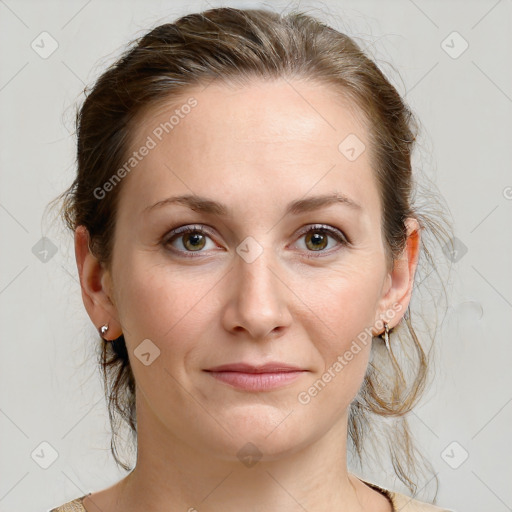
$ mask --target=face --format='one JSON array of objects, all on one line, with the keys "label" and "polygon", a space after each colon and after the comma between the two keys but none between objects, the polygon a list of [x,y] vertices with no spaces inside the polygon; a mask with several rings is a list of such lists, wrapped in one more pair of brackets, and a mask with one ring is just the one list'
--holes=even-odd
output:
[{"label": "face", "polygon": [[[349,406],[362,384],[371,348],[371,337],[354,349],[354,342],[396,303],[406,311],[408,266],[393,288],[393,275],[387,272],[381,228],[381,206],[368,149],[354,159],[354,152],[339,144],[352,133],[369,149],[367,129],[343,100],[326,86],[278,80],[237,87],[218,84],[188,90],[181,99],[147,113],[135,132],[130,150],[145,154],[123,180],[117,219],[111,275],[105,272],[101,281],[112,297],[112,317],[124,334],[137,386],[137,422],[221,458],[234,460],[248,441],[269,458],[298,450],[332,432],[345,432]],[[288,373],[278,369],[259,375],[239,371],[209,372],[214,367],[241,363],[257,367],[272,362],[299,370]],[[194,196],[196,201],[158,203],[172,196]],[[312,201],[316,196],[336,196],[346,201]],[[161,129],[176,111],[171,128]],[[400,314],[396,314],[390,326],[397,325]]]}]

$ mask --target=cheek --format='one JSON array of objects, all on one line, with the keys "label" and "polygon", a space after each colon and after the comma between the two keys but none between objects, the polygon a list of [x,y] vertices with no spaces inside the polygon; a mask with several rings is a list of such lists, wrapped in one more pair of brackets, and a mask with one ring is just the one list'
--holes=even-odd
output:
[{"label": "cheek", "polygon": [[129,283],[123,287],[119,294],[122,299],[119,309],[120,319],[127,332],[132,344],[136,344],[147,338],[154,340],[161,350],[171,348],[175,354],[184,352],[193,340],[197,340],[211,322],[211,317],[214,313],[211,308],[211,298],[215,291],[215,283],[219,282],[219,277],[205,272],[197,272],[172,270],[170,266],[150,264],[141,257],[132,261],[126,259],[123,272],[123,283]]},{"label": "cheek", "polygon": [[[316,279],[315,293],[311,295],[308,301],[309,311],[309,320],[304,322],[305,327],[311,326],[310,339],[327,340],[323,348],[329,352],[331,357],[345,350],[346,345],[367,329],[372,326],[378,302],[381,276],[377,267],[363,261],[361,265],[346,265],[335,273],[331,272],[323,278]],[[324,333],[320,337],[319,333]]]},{"label": "cheek", "polygon": [[[309,339],[314,340],[316,350],[321,362],[308,385],[297,398],[301,404],[312,404],[310,411],[314,409],[324,416],[324,420],[334,421],[346,410],[357,394],[364,380],[372,345],[372,338],[369,328],[373,319],[373,308],[369,308],[363,297],[366,290],[356,287],[345,287],[332,293],[327,299],[323,314],[318,316],[329,321],[308,321],[310,330],[308,334]],[[362,307],[366,303],[366,309]]]},{"label": "cheek", "polygon": [[[191,389],[190,375],[187,371],[189,367],[198,367],[201,351],[206,347],[197,341],[209,338],[208,333],[216,319],[212,298],[215,291],[215,283],[219,282],[219,276],[204,273],[183,272],[171,271],[169,266],[148,264],[144,261],[132,262],[126,260],[124,270],[124,283],[130,283],[121,289],[122,301],[119,313],[121,322],[126,331],[125,338],[135,379],[147,402],[153,404],[155,413],[166,417],[165,422],[171,425],[174,420],[166,416],[165,405],[171,403],[177,408],[190,407],[190,396],[183,392],[183,386],[187,389]],[[144,351],[149,351],[152,362],[146,366],[138,354],[143,354],[142,347],[149,347]],[[150,344],[140,345],[146,338],[155,343],[157,350]]]},{"label": "cheek", "polygon": [[372,344],[371,330],[377,305],[380,279],[380,267],[362,258],[357,258],[361,265],[346,265],[337,272],[317,281],[316,293],[308,300],[307,317],[301,320],[302,325],[308,330],[307,336],[313,342],[321,360],[321,367],[314,377],[313,388],[310,395],[319,407],[329,407],[335,415],[352,401],[363,382],[367,367]]}]

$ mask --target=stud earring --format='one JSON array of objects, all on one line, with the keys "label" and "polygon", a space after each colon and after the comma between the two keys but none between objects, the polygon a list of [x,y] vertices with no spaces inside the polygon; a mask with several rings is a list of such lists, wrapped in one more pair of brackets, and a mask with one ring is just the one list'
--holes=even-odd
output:
[{"label": "stud earring", "polygon": [[103,337],[108,330],[109,326],[108,328],[108,323],[106,324],[102,326],[101,325],[100,332],[101,336]]}]

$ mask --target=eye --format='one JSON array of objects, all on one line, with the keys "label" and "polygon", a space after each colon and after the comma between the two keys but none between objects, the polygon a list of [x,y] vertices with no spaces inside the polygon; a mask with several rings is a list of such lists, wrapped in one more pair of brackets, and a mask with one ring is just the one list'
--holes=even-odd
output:
[{"label": "eye", "polygon": [[[207,247],[207,243],[211,238],[210,231],[201,225],[189,225],[173,229],[169,234],[162,242],[165,247],[170,246],[177,252],[188,257],[194,257],[193,253],[200,253],[204,249],[214,248],[217,246],[212,242],[212,247]],[[305,252],[330,253],[332,252],[323,250],[329,246],[329,238],[333,239],[338,242],[338,245],[348,245],[349,241],[340,230],[326,225],[317,224],[309,227],[299,233],[299,238],[305,237]],[[306,257],[319,257],[311,254]]]},{"label": "eye", "polygon": [[204,248],[208,249],[207,244],[207,240],[211,238],[208,230],[205,230],[203,226],[197,225],[192,226],[185,226],[172,230],[169,237],[166,237],[163,242],[164,246],[173,246],[178,252],[182,253],[201,252]]},{"label": "eye", "polygon": [[[347,239],[340,230],[324,225],[313,225],[304,230],[300,234],[300,238],[304,237],[304,243],[307,252],[312,252],[329,253],[332,251],[324,251],[329,244],[329,238],[336,240],[339,245],[346,245],[349,243]],[[307,255],[307,257],[318,257],[315,255]]]}]

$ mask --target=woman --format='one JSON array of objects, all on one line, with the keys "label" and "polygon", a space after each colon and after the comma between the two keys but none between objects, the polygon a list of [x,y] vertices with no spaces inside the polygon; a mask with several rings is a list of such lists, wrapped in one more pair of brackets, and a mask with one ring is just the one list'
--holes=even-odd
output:
[{"label": "woman", "polygon": [[[67,193],[63,217],[75,234],[75,248],[84,304],[102,339],[102,365],[109,394],[111,422],[119,415],[136,435],[137,461],[132,473],[111,487],[74,500],[52,511],[120,512],[185,510],[384,511],[445,510],[370,483],[347,470],[347,452],[363,453],[362,439],[371,426],[370,418],[397,417],[391,449],[397,477],[415,491],[413,453],[404,416],[417,402],[425,383],[427,358],[412,325],[409,310],[420,253],[429,256],[420,237],[430,222],[412,207],[411,153],[414,137],[412,115],[395,89],[350,38],[303,14],[279,15],[268,11],[221,8],[183,17],[173,24],[160,25],[136,42],[95,84],[77,116],[78,175]],[[408,328],[409,340],[397,347],[396,335]],[[403,367],[408,360],[416,362],[408,373]]]}]

